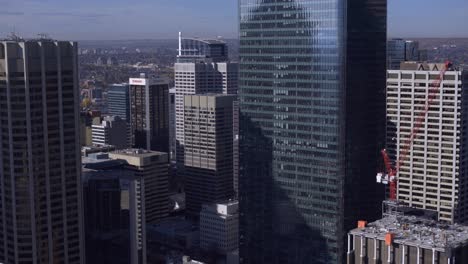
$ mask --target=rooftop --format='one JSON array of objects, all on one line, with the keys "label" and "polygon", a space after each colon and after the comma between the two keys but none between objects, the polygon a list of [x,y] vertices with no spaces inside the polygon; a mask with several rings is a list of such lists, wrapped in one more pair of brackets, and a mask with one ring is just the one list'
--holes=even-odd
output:
[{"label": "rooftop", "polygon": [[210,39],[194,38],[184,38],[181,40],[193,40],[203,42],[207,44],[226,44],[226,42],[221,39]]},{"label": "rooftop", "polygon": [[445,252],[468,244],[468,226],[464,226],[456,224],[447,224],[414,216],[402,215],[396,216],[388,216],[374,222],[370,223],[364,228],[357,228],[350,231],[350,234],[370,238],[375,238],[381,240],[385,240],[386,233],[392,233],[394,236],[394,243],[412,246],[416,246],[428,249],[434,249],[440,252]]},{"label": "rooftop", "polygon": [[146,157],[151,157],[157,155],[168,155],[165,152],[151,151],[143,149],[136,149],[130,148],[132,149],[128,149],[116,150],[114,151],[110,154],[115,154],[124,156],[135,157],[145,158]]}]

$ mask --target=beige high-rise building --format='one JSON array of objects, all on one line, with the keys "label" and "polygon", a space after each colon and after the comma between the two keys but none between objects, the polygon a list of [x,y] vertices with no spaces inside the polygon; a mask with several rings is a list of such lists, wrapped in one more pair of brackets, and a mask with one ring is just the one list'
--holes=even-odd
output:
[{"label": "beige high-rise building", "polygon": [[[430,107],[424,122],[411,147],[398,173],[398,199],[411,207],[420,208],[438,211],[440,220],[450,222],[464,222],[468,221],[467,178],[467,157],[468,137],[467,133],[468,99],[466,92],[468,81],[466,72],[453,69],[449,69],[445,74],[439,90]],[[400,70],[389,70],[387,82],[387,149],[393,160],[401,154],[402,147],[408,139],[420,112],[424,109],[431,85],[438,77],[445,64],[409,63],[402,63]]]},{"label": "beige high-rise building", "polygon": [[0,263],[57,263],[80,264],[84,263],[83,220],[81,189],[80,129],[77,50],[77,43],[44,39],[27,41],[15,37],[10,40],[0,42],[0,223]]},{"label": "beige high-rise building", "polygon": [[185,105],[184,122],[185,126],[184,131],[185,142],[184,165],[186,204],[187,211],[191,214],[198,215],[201,209],[202,203],[211,203],[225,201],[233,197],[233,104],[237,97],[236,95],[209,94],[205,95],[189,95],[185,96],[184,105]]},{"label": "beige high-rise building", "polygon": [[238,63],[228,61],[228,48],[225,42],[219,39],[179,38],[179,53],[177,57],[177,61],[174,66],[175,76],[175,129],[177,152],[176,150],[177,161],[183,165],[184,137],[184,96],[189,95],[213,93],[220,94],[237,94],[238,84]]},{"label": "beige high-rise building", "polygon": [[124,160],[128,163],[123,167],[132,172],[134,177],[141,177],[141,183],[143,187],[142,197],[144,197],[143,210],[146,217],[146,224],[156,223],[157,222],[168,216],[169,212],[169,176],[168,172],[169,166],[169,157],[167,153],[161,152],[151,151],[140,149],[126,149],[109,153],[109,158]]}]

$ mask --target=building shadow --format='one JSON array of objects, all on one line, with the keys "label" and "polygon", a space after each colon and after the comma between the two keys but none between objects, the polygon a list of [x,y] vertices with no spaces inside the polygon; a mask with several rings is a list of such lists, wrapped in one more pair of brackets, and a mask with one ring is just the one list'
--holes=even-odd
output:
[{"label": "building shadow", "polygon": [[240,232],[240,249],[241,263],[295,263],[299,264],[318,263],[330,263],[326,240],[318,229],[311,227],[306,220],[298,210],[298,206],[295,201],[290,199],[286,193],[274,179],[272,166],[273,162],[273,140],[264,135],[261,129],[247,117],[240,113],[240,158],[239,178]]}]

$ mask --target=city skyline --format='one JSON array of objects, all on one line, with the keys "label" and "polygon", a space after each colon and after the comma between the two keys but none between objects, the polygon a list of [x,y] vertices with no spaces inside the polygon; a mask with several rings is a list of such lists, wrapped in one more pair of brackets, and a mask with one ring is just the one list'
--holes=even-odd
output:
[{"label": "city skyline", "polygon": [[[174,32],[181,31],[186,32],[193,36],[205,37],[222,36],[226,38],[238,38],[238,11],[237,0],[220,1],[214,0],[185,1],[181,0],[159,0],[155,1],[141,0],[136,3],[125,0],[119,0],[115,1],[103,0],[97,3],[90,0],[82,0],[77,2],[52,0],[41,1],[33,0],[0,0],[0,36],[4,37],[13,31],[22,36],[28,38],[44,32],[50,34],[52,38],[76,40],[112,40],[135,39],[168,39],[177,38]],[[411,2],[393,1],[388,2],[388,37],[420,38],[427,37],[468,37],[468,28],[464,25],[468,24],[468,2],[463,0],[451,0],[449,6],[446,2],[431,0],[416,0]],[[450,17],[450,19],[438,19],[437,23],[432,23],[428,28],[427,21],[434,21],[435,17]],[[132,16],[138,17],[138,20],[121,19]]]}]

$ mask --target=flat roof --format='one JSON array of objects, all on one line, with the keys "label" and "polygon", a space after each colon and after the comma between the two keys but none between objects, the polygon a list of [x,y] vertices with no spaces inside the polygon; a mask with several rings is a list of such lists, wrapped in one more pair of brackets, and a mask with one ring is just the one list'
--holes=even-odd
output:
[{"label": "flat roof", "polygon": [[110,152],[110,155],[115,154],[125,156],[134,157],[138,157],[142,158],[156,156],[163,155],[167,155],[167,153],[163,152],[155,151],[151,151],[143,149],[135,149],[131,148],[133,149],[127,149],[117,150]]},{"label": "flat roof", "polygon": [[440,252],[444,252],[464,246],[468,244],[468,226],[456,224],[448,224],[428,219],[412,216],[398,215],[400,216],[388,216],[374,222],[370,223],[364,228],[357,228],[350,231],[349,233],[356,236],[363,236],[367,238],[375,238],[381,240],[385,240],[386,233],[392,233],[394,236],[394,243],[399,244],[428,249],[434,249]]}]

